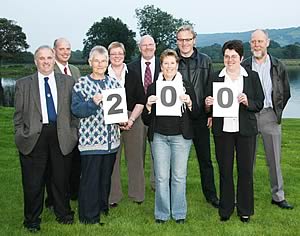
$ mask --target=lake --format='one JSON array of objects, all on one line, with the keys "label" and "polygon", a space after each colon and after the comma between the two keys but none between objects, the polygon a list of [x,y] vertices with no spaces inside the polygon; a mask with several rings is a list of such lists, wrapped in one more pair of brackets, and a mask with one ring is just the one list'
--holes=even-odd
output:
[{"label": "lake", "polygon": [[[286,118],[300,118],[300,67],[289,69],[288,68],[288,72],[290,80],[291,94],[292,96],[287,105],[283,113],[283,117]],[[15,81],[14,79],[6,78],[1,78],[0,81],[0,105],[5,106],[13,106],[14,102],[14,89]]]}]

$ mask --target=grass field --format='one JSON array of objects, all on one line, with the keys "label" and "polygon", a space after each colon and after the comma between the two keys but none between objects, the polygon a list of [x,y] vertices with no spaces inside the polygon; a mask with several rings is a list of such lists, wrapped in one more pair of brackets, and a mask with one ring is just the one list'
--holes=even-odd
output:
[{"label": "grass field", "polygon": [[[285,119],[283,121],[282,166],[286,198],[295,206],[294,210],[283,210],[270,204],[271,198],[268,174],[261,143],[260,142],[257,158],[255,172],[255,213],[249,224],[241,223],[235,212],[229,221],[224,223],[220,223],[217,210],[207,204],[201,191],[198,165],[195,156],[194,148],[192,149],[188,166],[187,189],[188,212],[186,224],[178,226],[173,220],[161,226],[154,223],[154,193],[150,190],[149,167],[149,153],[147,158],[146,169],[147,182],[146,191],[146,200],[141,206],[131,202],[126,195],[127,185],[124,158],[122,161],[124,198],[118,207],[110,210],[109,215],[102,217],[101,221],[106,223],[102,226],[98,225],[83,225],[78,222],[77,203],[72,201],[72,207],[76,214],[75,224],[71,225],[59,225],[50,211],[44,210],[42,220],[40,235],[145,235],[223,235],[300,235],[300,119]],[[13,117],[13,108],[6,108],[0,107],[0,231],[0,235],[29,235],[22,226],[23,216],[23,197],[20,166],[17,151],[14,144],[12,115]],[[215,177],[218,189],[218,173],[213,151],[212,156],[215,169]]]}]

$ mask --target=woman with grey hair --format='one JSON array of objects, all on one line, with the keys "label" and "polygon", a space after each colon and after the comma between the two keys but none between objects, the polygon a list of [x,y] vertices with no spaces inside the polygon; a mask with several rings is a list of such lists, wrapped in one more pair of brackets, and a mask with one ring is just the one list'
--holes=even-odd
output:
[{"label": "woman with grey hair", "polygon": [[108,214],[108,201],[111,183],[111,176],[116,156],[120,143],[120,132],[118,124],[106,124],[104,120],[104,114],[102,101],[103,97],[102,90],[117,88],[121,87],[117,80],[106,75],[105,74],[108,64],[108,51],[102,46],[95,46],[91,51],[89,55],[89,64],[92,69],[92,73],[83,77],[79,78],[78,82],[74,85],[72,97],[72,103],[71,108],[74,115],[80,118],[79,135],[79,149],[81,157],[81,174],[79,194],[79,219],[81,223],[90,224],[95,224],[100,222],[100,213]]}]

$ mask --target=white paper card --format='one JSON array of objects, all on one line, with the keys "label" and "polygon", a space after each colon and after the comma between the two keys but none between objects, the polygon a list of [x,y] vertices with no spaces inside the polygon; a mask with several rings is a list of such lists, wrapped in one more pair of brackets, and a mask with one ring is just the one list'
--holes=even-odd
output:
[{"label": "white paper card", "polygon": [[111,124],[123,122],[127,122],[128,120],[127,106],[125,88],[115,88],[117,89],[113,89],[103,90],[101,91],[103,95],[103,104],[104,116],[105,124]]},{"label": "white paper card", "polygon": [[213,96],[214,100],[213,105],[213,117],[238,117],[239,110],[238,95],[238,88],[234,84],[230,84],[223,82],[214,82],[213,85]]}]

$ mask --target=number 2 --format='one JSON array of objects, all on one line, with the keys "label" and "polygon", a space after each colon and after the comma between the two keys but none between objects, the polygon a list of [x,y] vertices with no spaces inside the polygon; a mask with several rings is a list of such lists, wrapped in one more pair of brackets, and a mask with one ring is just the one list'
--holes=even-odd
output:
[{"label": "number 2", "polygon": [[111,94],[107,97],[107,101],[112,101],[115,97],[116,101],[111,107],[108,112],[108,115],[112,115],[116,114],[123,113],[123,109],[117,109],[117,108],[120,104],[122,100],[122,97],[118,94]]}]

